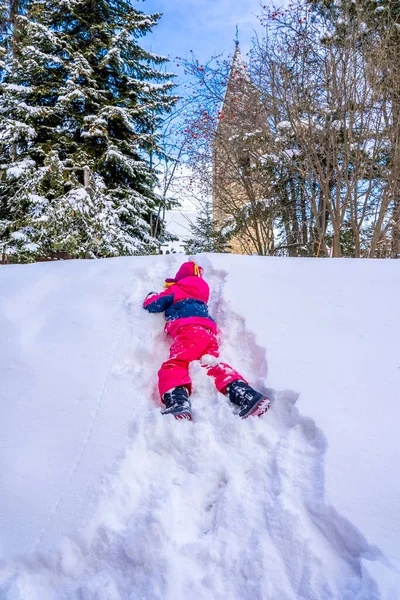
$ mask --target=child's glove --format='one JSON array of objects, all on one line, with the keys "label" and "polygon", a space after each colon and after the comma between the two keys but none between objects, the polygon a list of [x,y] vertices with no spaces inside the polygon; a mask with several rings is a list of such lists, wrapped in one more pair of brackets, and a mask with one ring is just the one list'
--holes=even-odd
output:
[{"label": "child's glove", "polygon": [[167,278],[164,283],[164,288],[166,289],[170,287],[175,284],[176,284],[176,280],[171,278]]},{"label": "child's glove", "polygon": [[153,292],[148,293],[148,294],[145,299],[146,300],[150,297],[158,294],[156,293],[158,292],[151,291]]}]

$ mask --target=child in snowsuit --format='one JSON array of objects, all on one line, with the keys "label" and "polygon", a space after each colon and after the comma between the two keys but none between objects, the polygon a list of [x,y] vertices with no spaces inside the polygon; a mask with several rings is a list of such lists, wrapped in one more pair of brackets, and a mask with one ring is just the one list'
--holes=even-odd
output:
[{"label": "child in snowsuit", "polygon": [[158,373],[159,379],[159,393],[166,408],[162,410],[162,414],[170,414],[179,419],[191,419],[191,409],[189,397],[192,389],[189,373],[189,363],[198,359],[214,380],[217,389],[228,397],[230,401],[240,407],[238,414],[244,419],[251,415],[258,416],[267,411],[270,406],[270,400],[250,387],[244,377],[228,365],[218,360],[219,349],[216,323],[208,313],[209,286],[203,278],[203,269],[191,261],[183,263],[174,279],[166,279],[165,284],[166,289],[158,294],[151,292],[145,299],[143,307],[150,312],[165,312],[166,323],[165,330],[173,339],[169,359],[163,363]]}]

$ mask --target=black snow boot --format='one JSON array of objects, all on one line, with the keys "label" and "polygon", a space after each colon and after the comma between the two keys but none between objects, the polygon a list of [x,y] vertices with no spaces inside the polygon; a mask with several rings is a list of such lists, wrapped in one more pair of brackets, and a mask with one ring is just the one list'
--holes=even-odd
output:
[{"label": "black snow boot", "polygon": [[230,401],[240,407],[238,413],[240,417],[245,418],[252,416],[260,416],[270,408],[270,400],[265,396],[251,388],[248,384],[241,380],[235,380],[228,385],[226,389],[226,394]]},{"label": "black snow boot", "polygon": [[177,419],[184,419],[191,420],[191,408],[188,389],[184,386],[178,386],[164,394],[163,398],[166,408],[160,412],[164,415],[172,414]]}]

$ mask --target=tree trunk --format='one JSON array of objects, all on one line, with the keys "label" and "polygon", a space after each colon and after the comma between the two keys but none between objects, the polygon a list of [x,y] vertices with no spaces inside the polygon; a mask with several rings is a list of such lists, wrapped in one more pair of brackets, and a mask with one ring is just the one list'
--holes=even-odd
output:
[{"label": "tree trunk", "polygon": [[391,253],[393,258],[400,258],[400,188],[395,191],[395,196],[393,213],[392,222],[393,220],[392,233]]},{"label": "tree trunk", "polygon": [[290,178],[290,210],[292,222],[292,242],[293,246],[289,248],[289,256],[297,256],[297,244],[299,240],[299,224],[297,214],[297,205],[296,190],[293,178]]},{"label": "tree trunk", "polygon": [[306,204],[306,200],[304,192],[303,184],[301,181],[300,186],[300,203],[301,207],[302,227],[302,244],[305,245],[308,243],[308,238],[307,219]]},{"label": "tree trunk", "polygon": [[11,47],[13,60],[15,60],[18,54],[19,33],[18,26],[18,21],[20,4],[20,0],[10,0],[10,23],[12,30]]},{"label": "tree trunk", "polygon": [[333,238],[332,257],[341,257],[341,253],[340,236],[339,231],[335,232]]},{"label": "tree trunk", "polygon": [[[14,72],[15,62],[18,56],[19,35],[18,22],[19,13],[20,5],[20,0],[10,0],[10,23],[12,31],[11,44],[11,48],[13,63],[12,68]],[[17,146],[15,142],[12,142],[10,146],[10,158],[12,162],[15,162],[17,158]]]},{"label": "tree trunk", "polygon": [[391,253],[393,258],[400,258],[400,148],[400,90],[396,90],[398,94],[394,93],[393,108],[393,121],[394,133],[393,146],[395,150],[394,152],[392,170],[392,179],[394,203],[392,218],[393,224],[392,228]]}]

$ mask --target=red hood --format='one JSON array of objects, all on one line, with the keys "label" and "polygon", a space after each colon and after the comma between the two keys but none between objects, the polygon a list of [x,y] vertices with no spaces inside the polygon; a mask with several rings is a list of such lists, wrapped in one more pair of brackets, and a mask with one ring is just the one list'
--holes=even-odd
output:
[{"label": "red hood", "polygon": [[175,276],[175,281],[179,281],[184,278],[192,276],[198,277],[202,277],[203,269],[197,265],[193,261],[189,261],[182,264]]},{"label": "red hood", "polygon": [[207,283],[202,279],[197,276],[189,276],[181,279],[175,284],[176,288],[179,288],[180,292],[175,293],[176,301],[187,298],[192,298],[200,300],[208,304],[209,296],[209,287]]}]

